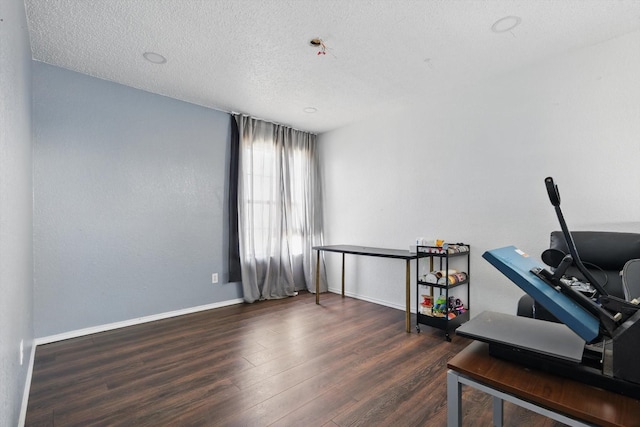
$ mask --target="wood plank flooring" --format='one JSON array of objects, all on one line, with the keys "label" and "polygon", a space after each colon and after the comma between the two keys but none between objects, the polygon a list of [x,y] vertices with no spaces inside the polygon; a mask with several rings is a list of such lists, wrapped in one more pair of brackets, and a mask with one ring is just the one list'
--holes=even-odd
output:
[{"label": "wood plank flooring", "polygon": [[[323,294],[318,307],[312,294],[303,293],[288,299],[236,305],[120,329],[41,346],[36,351],[26,422],[27,426],[318,426],[446,426],[446,362],[470,342],[455,335],[451,343],[444,340],[442,332],[422,325],[422,334],[404,332],[404,312],[390,308],[333,294]],[[465,386],[463,408],[466,426],[491,426],[491,399],[486,395]],[[512,405],[505,403],[505,425],[554,427],[562,425]]]}]

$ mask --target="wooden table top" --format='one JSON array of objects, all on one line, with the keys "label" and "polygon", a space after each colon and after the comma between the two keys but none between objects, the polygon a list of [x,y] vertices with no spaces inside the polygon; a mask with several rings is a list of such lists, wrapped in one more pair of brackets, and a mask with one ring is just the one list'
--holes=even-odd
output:
[{"label": "wooden table top", "polygon": [[569,379],[557,376],[493,357],[489,354],[488,343],[475,341],[451,359],[448,365],[449,369],[496,389],[577,419],[600,426],[640,426],[640,400],[635,399]]}]

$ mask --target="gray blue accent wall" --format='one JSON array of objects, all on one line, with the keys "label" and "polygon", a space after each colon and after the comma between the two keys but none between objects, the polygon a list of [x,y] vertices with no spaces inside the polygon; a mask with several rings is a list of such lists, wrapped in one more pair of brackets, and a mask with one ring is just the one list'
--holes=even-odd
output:
[{"label": "gray blue accent wall", "polygon": [[[184,309],[243,298],[240,283],[227,283],[227,158],[230,139],[230,116],[225,113],[153,94],[38,62],[33,62],[34,177],[34,287],[35,337],[44,337]],[[218,273],[220,282],[212,285],[212,273]]]},{"label": "gray blue accent wall", "polygon": [[34,337],[33,328],[32,191],[31,83],[31,55],[24,3],[20,1],[2,1],[0,5],[0,426],[17,426],[21,417],[21,407],[27,382]]}]

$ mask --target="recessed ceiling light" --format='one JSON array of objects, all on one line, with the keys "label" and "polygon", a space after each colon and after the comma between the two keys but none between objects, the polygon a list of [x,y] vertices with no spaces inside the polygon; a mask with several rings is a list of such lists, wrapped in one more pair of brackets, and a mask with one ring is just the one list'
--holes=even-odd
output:
[{"label": "recessed ceiling light", "polygon": [[146,60],[155,64],[163,64],[167,62],[167,59],[163,56],[157,53],[153,52],[146,52],[142,55]]},{"label": "recessed ceiling light", "polygon": [[501,33],[511,31],[521,23],[521,18],[517,16],[507,16],[498,20],[492,25],[491,30],[495,33]]},{"label": "recessed ceiling light", "polygon": [[307,107],[302,110],[306,113],[313,113],[317,112],[317,108],[313,107]]}]

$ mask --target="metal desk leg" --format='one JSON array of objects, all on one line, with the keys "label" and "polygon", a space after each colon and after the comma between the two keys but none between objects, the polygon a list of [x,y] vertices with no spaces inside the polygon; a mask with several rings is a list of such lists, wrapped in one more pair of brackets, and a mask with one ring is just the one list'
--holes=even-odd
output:
[{"label": "metal desk leg", "polygon": [[526,401],[486,384],[472,379],[458,373],[451,369],[447,373],[447,399],[448,427],[462,427],[461,392],[462,385],[467,385],[488,394],[492,396],[493,400],[493,425],[497,427],[503,427],[503,402],[507,401],[526,409],[573,427],[586,427],[592,425],[565,415],[545,408],[533,403]]},{"label": "metal desk leg", "polygon": [[410,319],[410,261],[408,258],[406,261],[406,286],[405,291],[406,307],[406,332],[409,333],[411,332]]},{"label": "metal desk leg", "polygon": [[493,425],[496,427],[503,427],[503,401],[500,397],[494,396],[493,399]]},{"label": "metal desk leg", "polygon": [[345,295],[345,253],[342,253],[342,294],[341,294],[343,298]]},{"label": "metal desk leg", "polygon": [[320,305],[319,304],[320,284],[319,286],[320,278],[320,250],[317,250],[316,269],[316,282],[315,286],[316,296],[316,304]]},{"label": "metal desk leg", "polygon": [[458,374],[451,370],[448,370],[447,375],[447,427],[462,427],[462,385],[458,380]]}]

